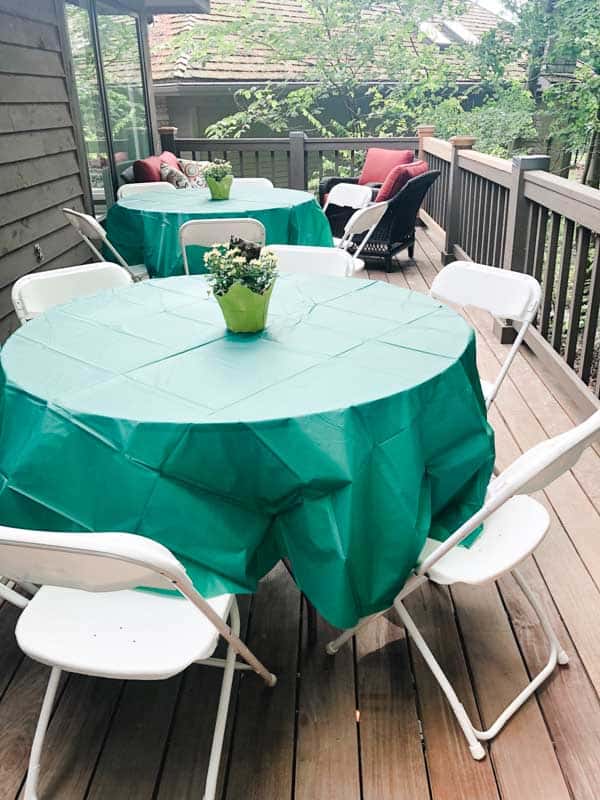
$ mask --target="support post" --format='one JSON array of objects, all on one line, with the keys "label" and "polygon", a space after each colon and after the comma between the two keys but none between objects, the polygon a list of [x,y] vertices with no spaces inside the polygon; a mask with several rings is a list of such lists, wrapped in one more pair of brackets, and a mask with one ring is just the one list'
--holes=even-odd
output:
[{"label": "support post", "polygon": [[512,162],[512,175],[509,193],[503,268],[519,271],[523,271],[527,240],[527,231],[528,205],[524,193],[524,179],[526,171],[535,170],[549,171],[550,159],[547,155],[533,155],[529,156],[514,156]]},{"label": "support post", "polygon": [[176,136],[178,128],[174,126],[161,126],[159,130],[160,139],[162,151],[168,151],[173,153],[176,155],[180,155],[177,151]]},{"label": "support post", "polygon": [[[515,156],[512,160],[512,173],[508,204],[503,268],[522,272],[524,268],[524,261],[527,243],[528,206],[524,193],[524,180],[526,172],[532,170],[549,170],[550,162],[549,156],[543,155],[533,155],[529,156]],[[517,334],[511,320],[494,319],[493,333],[502,344],[511,344],[515,341]]]},{"label": "support post", "polygon": [[441,255],[441,264],[446,265],[455,260],[454,246],[458,239],[460,220],[459,216],[460,202],[460,179],[458,159],[460,151],[466,149],[472,149],[475,142],[475,137],[467,136],[455,136],[449,139],[451,148],[449,168],[448,189],[446,201],[446,216],[444,249]]},{"label": "support post", "polygon": [[307,171],[307,164],[305,146],[306,134],[302,131],[291,131],[289,135],[290,150],[289,171],[289,188],[303,190],[307,189],[307,182],[308,178]]},{"label": "support post", "polygon": [[419,142],[418,147],[418,160],[425,160],[426,153],[424,147],[424,139],[427,137],[433,137],[435,134],[435,127],[431,125],[419,125],[417,128],[417,134]]}]

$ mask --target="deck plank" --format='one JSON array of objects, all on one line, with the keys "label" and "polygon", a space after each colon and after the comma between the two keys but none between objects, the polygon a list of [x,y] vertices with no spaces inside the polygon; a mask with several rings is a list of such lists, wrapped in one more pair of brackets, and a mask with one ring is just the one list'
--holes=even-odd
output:
[{"label": "deck plank", "polygon": [[253,611],[247,643],[253,651],[278,678],[278,684],[271,689],[254,676],[245,676],[241,682],[236,714],[226,795],[227,800],[262,800],[269,798],[292,799],[293,789],[294,743],[296,719],[296,695],[301,597],[282,564],[277,566],[261,583],[253,605]]},{"label": "deck plank", "polygon": [[111,723],[110,732],[99,759],[87,797],[91,800],[114,800],[121,797],[130,800],[152,800],[160,769],[175,706],[182,679],[180,675],[167,680],[153,681],[132,681],[127,683],[116,712]]},{"label": "deck plank", "polygon": [[354,669],[354,654],[352,645],[341,648],[335,659],[325,653],[325,644],[336,635],[336,631],[319,617],[317,627],[317,639],[315,643],[304,647],[301,661],[294,800],[360,800],[361,796]]},{"label": "deck plank", "polygon": [[[487,758],[480,762],[475,762],[448,703],[437,682],[415,646],[411,643],[412,654],[426,749],[426,754],[433,800],[462,800],[469,797],[496,800],[499,796],[491,761]],[[425,586],[408,596],[405,605],[452,684],[475,725],[479,723],[479,715],[462,645],[457,628],[450,593],[443,587]]]},{"label": "deck plank", "polygon": [[410,798],[414,800],[429,800],[430,794],[417,711],[417,700],[404,629],[381,617],[362,629],[356,639],[360,744],[363,791],[363,800],[381,800],[385,798]]},{"label": "deck plank", "polygon": [[[68,798],[74,800],[84,799],[123,687],[123,682],[114,680],[91,678],[86,676],[72,675],[68,679],[64,693],[57,706],[49,727],[43,755],[39,786],[39,797],[44,798]],[[19,800],[24,797],[23,789],[19,794]]]}]

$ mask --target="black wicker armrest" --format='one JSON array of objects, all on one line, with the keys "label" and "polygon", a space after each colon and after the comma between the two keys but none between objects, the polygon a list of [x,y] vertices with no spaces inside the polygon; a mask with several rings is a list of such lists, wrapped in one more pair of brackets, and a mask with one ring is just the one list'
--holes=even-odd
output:
[{"label": "black wicker armrest", "polygon": [[331,177],[326,177],[321,180],[319,186],[319,200],[321,207],[324,203],[324,196],[329,193],[334,186],[340,183],[346,183],[357,184],[359,179],[358,177],[329,176]]}]

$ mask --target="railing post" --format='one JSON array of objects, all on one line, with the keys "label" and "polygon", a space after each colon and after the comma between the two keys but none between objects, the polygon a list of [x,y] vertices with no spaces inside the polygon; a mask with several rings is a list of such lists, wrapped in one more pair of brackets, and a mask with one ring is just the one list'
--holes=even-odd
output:
[{"label": "railing post", "polygon": [[424,139],[427,137],[433,137],[435,134],[435,127],[431,125],[419,125],[417,128],[417,135],[419,140],[418,149],[418,160],[425,160]]},{"label": "railing post", "polygon": [[290,150],[289,173],[289,188],[304,190],[307,188],[307,162],[305,148],[305,142],[306,136],[303,131],[290,131],[289,138]]},{"label": "railing post", "polygon": [[160,139],[162,151],[167,151],[172,152],[177,155],[176,135],[179,128],[172,126],[161,126],[159,130]]},{"label": "railing post", "polygon": [[529,156],[514,156],[512,162],[512,175],[509,193],[503,268],[519,271],[523,271],[527,240],[527,227],[528,223],[527,202],[524,193],[524,180],[526,172],[532,170],[549,170],[550,158],[545,155],[533,155]]},{"label": "railing post", "polygon": [[460,179],[458,158],[461,150],[472,149],[475,142],[475,137],[467,136],[454,136],[449,139],[451,146],[448,185],[448,191],[446,201],[446,216],[444,249],[441,255],[441,263],[445,265],[455,260],[454,247],[459,237]]}]

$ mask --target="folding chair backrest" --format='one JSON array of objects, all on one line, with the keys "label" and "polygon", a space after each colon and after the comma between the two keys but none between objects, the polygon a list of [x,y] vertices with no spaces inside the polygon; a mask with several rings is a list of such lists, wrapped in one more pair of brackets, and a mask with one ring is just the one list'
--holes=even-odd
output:
[{"label": "folding chair backrest", "polygon": [[424,574],[451,549],[462,541],[471,533],[494,511],[515,495],[530,494],[545,488],[575,465],[585,450],[595,441],[600,441],[600,409],[581,424],[566,432],[533,447],[517,459],[496,478],[489,485],[484,506],[426,558],[417,570],[418,574]]},{"label": "folding chair backrest", "polygon": [[224,219],[192,220],[185,223],[179,229],[180,248],[182,252],[185,272],[189,275],[189,267],[186,250],[188,246],[210,247],[215,244],[227,244],[233,235],[260,245],[264,245],[266,237],[266,230],[260,221],[250,218],[222,218]]},{"label": "folding chair backrest", "polygon": [[490,483],[488,496],[494,496],[501,492],[510,491],[514,494],[530,494],[545,488],[561,475],[571,469],[577,462],[587,447],[600,438],[600,409],[582,423],[568,431],[538,444],[522,455]]},{"label": "folding chair backrest", "polygon": [[462,261],[456,261],[443,268],[434,279],[431,288],[431,295],[439,300],[462,306],[474,306],[485,310],[497,317],[525,322],[529,322],[536,313],[541,295],[540,285],[536,279],[529,275],[484,265]]},{"label": "folding chair backrest", "polygon": [[357,209],[360,209],[368,205],[372,199],[372,188],[368,186],[341,182],[333,186],[329,192],[328,197],[323,210],[325,211],[330,204]]},{"label": "folding chair backrest", "polygon": [[247,188],[252,188],[273,189],[274,187],[273,183],[269,179],[265,178],[234,178],[233,182],[233,186],[240,185]]},{"label": "folding chair backrest", "polygon": [[385,213],[388,206],[387,202],[378,203],[359,209],[352,214],[345,226],[344,231],[344,238],[348,238],[365,233],[377,225]]},{"label": "folding chair backrest", "polygon": [[167,181],[155,181],[151,182],[145,182],[124,184],[118,188],[117,195],[118,200],[134,195],[138,195],[150,191],[154,192],[159,191],[176,191],[176,187]]},{"label": "folding chair backrest", "polygon": [[144,537],[125,533],[64,533],[26,530],[0,526],[0,573],[15,581],[101,592],[115,591],[143,586],[153,588],[172,588],[172,579],[189,581],[183,567],[169,551],[161,545]]},{"label": "folding chair backrest", "polygon": [[498,317],[521,322],[521,326],[513,344],[490,391],[485,397],[487,408],[491,405],[537,311],[541,297],[541,286],[534,277],[520,273],[464,261],[457,261],[443,268],[432,282],[430,293],[434,298],[457,305],[478,307]]},{"label": "folding chair backrest", "polygon": [[125,286],[132,283],[131,275],[122,267],[116,264],[106,262],[94,263],[26,275],[15,282],[12,289],[13,306],[22,324],[54,306],[82,296],[93,294],[101,290]]},{"label": "folding chair backrest", "polygon": [[354,261],[351,255],[345,251],[337,248],[332,248],[286,245],[270,245],[266,248],[277,255],[278,261],[278,269],[283,273],[330,275],[342,277],[347,277],[351,275],[354,269]]},{"label": "folding chair backrest", "polygon": [[128,269],[128,264],[108,239],[106,232],[102,226],[93,216],[67,208],[62,209],[67,219],[100,262],[104,260],[103,255],[94,244],[94,241],[99,241],[109,249],[119,264]]},{"label": "folding chair backrest", "polygon": [[353,243],[354,236],[363,234],[363,237],[354,251],[353,255],[356,260],[373,234],[379,223],[385,214],[388,208],[388,202],[379,202],[355,211],[349,219],[345,226],[343,236],[339,243],[339,247],[345,250]]}]

